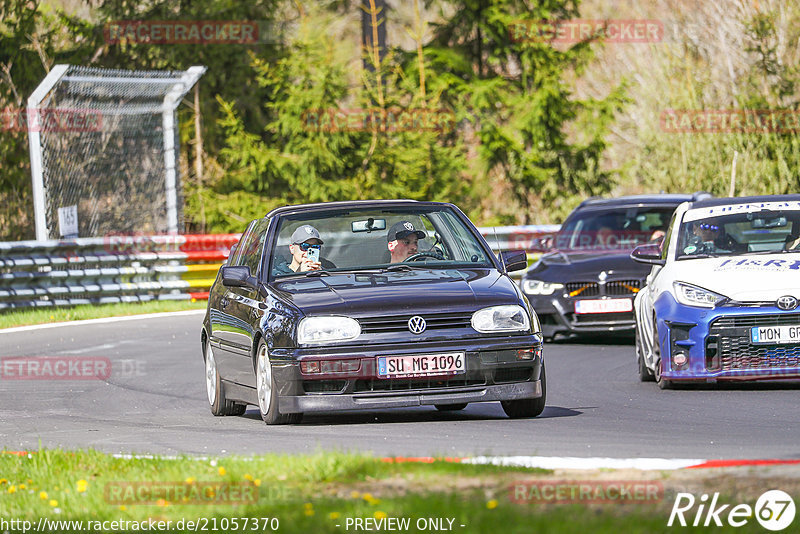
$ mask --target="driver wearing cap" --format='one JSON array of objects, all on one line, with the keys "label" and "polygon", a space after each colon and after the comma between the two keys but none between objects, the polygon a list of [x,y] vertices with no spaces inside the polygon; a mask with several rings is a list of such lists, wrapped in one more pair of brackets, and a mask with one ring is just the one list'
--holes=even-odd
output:
[{"label": "driver wearing cap", "polygon": [[397,263],[405,261],[407,258],[418,252],[418,240],[425,238],[426,234],[423,231],[415,229],[412,223],[408,221],[401,221],[391,226],[387,235],[388,243],[388,247],[391,257],[391,263]]}]

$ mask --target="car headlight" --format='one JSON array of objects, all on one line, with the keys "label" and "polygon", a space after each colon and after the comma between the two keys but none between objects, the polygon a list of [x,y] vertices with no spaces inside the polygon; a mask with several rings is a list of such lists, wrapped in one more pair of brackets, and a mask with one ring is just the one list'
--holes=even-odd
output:
[{"label": "car headlight", "polygon": [[554,283],[531,279],[522,280],[522,289],[526,294],[537,295],[551,295],[557,290],[563,289],[565,285],[558,283]]},{"label": "car headlight", "polygon": [[713,308],[729,298],[700,287],[685,283],[676,281],[673,284],[677,301],[682,304],[689,306],[709,308]]},{"label": "car headlight", "polygon": [[339,316],[320,316],[316,317],[306,317],[301,320],[298,329],[298,343],[303,344],[315,344],[344,341],[354,339],[360,335],[361,331],[360,324],[352,318]]},{"label": "car headlight", "polygon": [[529,331],[530,327],[530,323],[528,313],[522,306],[516,305],[503,305],[484,308],[474,313],[471,320],[472,327],[477,331],[483,333]]}]

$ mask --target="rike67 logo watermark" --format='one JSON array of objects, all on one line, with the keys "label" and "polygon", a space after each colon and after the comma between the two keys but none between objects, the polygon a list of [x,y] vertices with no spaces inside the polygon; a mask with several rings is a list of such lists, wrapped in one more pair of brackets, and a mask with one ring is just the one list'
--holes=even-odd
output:
[{"label": "rike67 logo watermark", "polygon": [[698,500],[693,494],[681,492],[677,494],[666,526],[688,526],[686,514],[691,521],[691,526],[722,526],[726,523],[733,527],[741,527],[754,517],[763,528],[773,531],[785,530],[793,521],[796,511],[795,504],[791,496],[780,490],[768,490],[760,496],[753,507],[747,504],[738,504],[731,507],[731,504],[719,504],[719,493],[715,492],[709,499],[709,494],[702,494]]}]

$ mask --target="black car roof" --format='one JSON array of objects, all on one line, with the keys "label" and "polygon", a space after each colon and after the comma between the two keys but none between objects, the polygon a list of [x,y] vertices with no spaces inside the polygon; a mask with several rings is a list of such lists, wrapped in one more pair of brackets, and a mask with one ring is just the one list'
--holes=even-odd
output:
[{"label": "black car roof", "polygon": [[643,204],[658,205],[674,205],[675,207],[684,202],[698,201],[704,198],[711,197],[710,193],[704,192],[696,192],[689,194],[654,194],[634,195],[612,198],[603,198],[593,197],[583,201],[577,208],[626,206]]},{"label": "black car roof", "polygon": [[800,201],[800,194],[789,194],[785,195],[767,195],[740,197],[721,197],[695,201],[690,205],[690,209],[710,207],[732,204],[753,203],[770,202],[793,201]]},{"label": "black car roof", "polygon": [[379,208],[394,207],[407,207],[412,206],[416,207],[453,206],[449,203],[410,200],[408,199],[399,199],[395,200],[370,200],[348,201],[340,201],[283,206],[272,210],[264,216],[267,217],[289,213],[295,213],[305,211],[311,211],[327,209],[358,208],[381,207]]}]

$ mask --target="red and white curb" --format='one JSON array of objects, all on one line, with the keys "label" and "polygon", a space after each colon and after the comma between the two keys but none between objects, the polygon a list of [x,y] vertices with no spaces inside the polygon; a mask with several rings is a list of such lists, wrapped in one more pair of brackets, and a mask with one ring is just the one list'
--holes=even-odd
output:
[{"label": "red and white curb", "polygon": [[[728,467],[788,465],[800,465],[800,459],[740,459],[718,460],[694,459],[643,458],[561,457],[523,456],[436,457],[413,457],[396,456],[379,458],[383,463],[433,463],[440,462],[479,465],[489,465],[560,470],[569,469],[582,470],[605,469],[666,470],[723,468]],[[112,457],[123,459],[193,460],[202,461],[211,461],[213,466],[225,457],[162,455],[113,453]],[[29,457],[37,451],[0,451],[1,454],[8,454]]]},{"label": "red and white curb", "polygon": [[609,469],[664,470],[672,470],[692,468],[713,468],[764,465],[787,465],[800,464],[800,459],[743,459],[721,460],[651,458],[554,457],[533,456],[481,456],[477,457],[446,457],[442,458],[426,457],[391,457],[381,458],[384,463],[432,463],[436,461],[469,464],[506,466],[548,469],[574,469],[578,470]]}]

